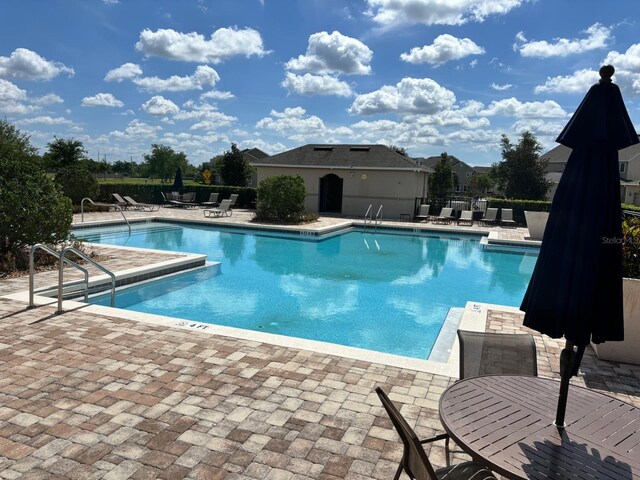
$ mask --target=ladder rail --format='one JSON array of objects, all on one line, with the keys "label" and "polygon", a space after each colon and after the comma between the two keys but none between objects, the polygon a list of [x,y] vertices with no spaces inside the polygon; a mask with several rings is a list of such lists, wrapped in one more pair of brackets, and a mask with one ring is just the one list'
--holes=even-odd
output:
[{"label": "ladder rail", "polygon": [[[88,256],[79,250],[71,246],[67,246],[60,252],[59,269],[58,294],[58,309],[56,313],[63,313],[62,305],[64,280],[64,265],[66,254],[67,252],[71,252],[93,265],[111,278],[111,307],[115,307],[115,298],[116,278],[114,274],[99,263]],[[87,289],[88,287],[88,280],[87,282]]]},{"label": "ladder rail", "polygon": [[[59,259],[61,253],[44,244],[35,244],[30,248],[29,257],[29,308],[33,308],[35,305],[34,299],[35,289],[35,264],[34,255],[37,250],[42,250]],[[65,258],[64,263],[74,267],[84,273],[84,281],[85,285],[84,294],[85,302],[88,298],[88,282],[89,274],[88,270],[69,259]]]},{"label": "ladder rail", "polygon": [[381,204],[376,214],[375,219],[375,228],[377,231],[377,227],[382,221],[383,205]]},{"label": "ladder rail", "polygon": [[372,221],[372,216],[371,218],[372,212],[372,204],[370,204],[364,216],[364,228],[366,229],[367,222],[368,223],[371,223]]},{"label": "ladder rail", "polygon": [[81,202],[81,222],[84,222],[84,204],[85,200],[90,202],[91,204],[99,206],[103,206],[116,208],[120,212],[126,223],[129,231],[129,235],[131,235],[131,227],[129,222],[124,213],[123,209],[119,205],[115,204],[100,202],[94,202],[90,197],[84,197]]}]

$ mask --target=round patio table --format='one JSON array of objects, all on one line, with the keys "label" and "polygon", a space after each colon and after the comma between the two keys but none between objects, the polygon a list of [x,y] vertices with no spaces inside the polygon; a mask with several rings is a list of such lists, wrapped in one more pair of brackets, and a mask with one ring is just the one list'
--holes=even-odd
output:
[{"label": "round patio table", "polygon": [[554,426],[559,387],[559,382],[551,379],[527,376],[507,376],[491,375],[464,379],[448,387],[441,397],[439,407],[441,421],[446,431],[457,444],[475,460],[484,464],[505,478],[514,479],[640,479],[640,409],[604,394],[586,388],[570,386],[566,416],[567,427],[563,430]]}]

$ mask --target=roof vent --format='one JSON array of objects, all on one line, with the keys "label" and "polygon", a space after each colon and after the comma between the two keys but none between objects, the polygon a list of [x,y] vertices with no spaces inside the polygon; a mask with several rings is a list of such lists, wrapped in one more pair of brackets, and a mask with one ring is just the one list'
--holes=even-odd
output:
[{"label": "roof vent", "polygon": [[367,146],[352,146],[351,148],[350,146],[350,151],[369,151],[371,147]]},{"label": "roof vent", "polygon": [[333,147],[331,146],[315,146],[314,149],[314,151],[332,151],[333,149]]}]

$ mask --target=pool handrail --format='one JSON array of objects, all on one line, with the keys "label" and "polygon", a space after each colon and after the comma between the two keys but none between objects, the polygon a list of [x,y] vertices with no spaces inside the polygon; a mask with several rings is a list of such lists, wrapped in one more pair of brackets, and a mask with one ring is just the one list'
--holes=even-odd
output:
[{"label": "pool handrail", "polygon": [[84,222],[84,203],[87,199],[91,204],[95,205],[100,206],[112,207],[118,210],[122,215],[128,227],[129,235],[131,235],[131,227],[128,220],[124,214],[123,209],[119,205],[115,204],[100,202],[94,202],[90,197],[84,197],[81,202],[81,222]]}]

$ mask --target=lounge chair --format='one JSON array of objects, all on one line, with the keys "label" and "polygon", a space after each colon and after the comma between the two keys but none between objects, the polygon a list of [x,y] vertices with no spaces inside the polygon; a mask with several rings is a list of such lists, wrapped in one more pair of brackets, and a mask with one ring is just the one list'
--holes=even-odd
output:
[{"label": "lounge chair", "polygon": [[207,209],[203,210],[204,216],[208,218],[213,217],[232,216],[231,203],[231,199],[226,199],[221,201],[220,205],[218,207],[211,209]]},{"label": "lounge chair", "polygon": [[500,221],[501,225],[510,226],[516,227],[516,223],[513,219],[513,213],[512,209],[504,209],[504,207],[501,211],[501,217]]},{"label": "lounge chair", "polygon": [[165,195],[165,194],[161,192],[163,198],[165,202],[172,206],[183,208],[197,208],[198,204],[194,203],[190,203],[178,200],[172,199],[173,195],[173,192],[170,194]]},{"label": "lounge chair", "polygon": [[186,203],[194,203],[195,199],[195,192],[189,192],[182,194],[182,195],[179,199],[181,202]]},{"label": "lounge chair", "polygon": [[487,208],[487,209],[484,216],[481,220],[481,222],[485,225],[494,225],[498,222],[497,221],[498,208]]},{"label": "lounge chair", "polygon": [[219,206],[218,198],[219,194],[220,193],[216,192],[210,194],[208,201],[202,202],[201,201],[199,205],[204,208],[209,207],[215,207]]},{"label": "lounge chair", "polygon": [[440,214],[431,220],[435,223],[450,223],[454,219],[452,215],[452,208],[448,207],[443,207],[441,210]]},{"label": "lounge chair", "polygon": [[484,375],[524,375],[537,376],[537,356],[535,343],[532,335],[527,333],[521,334],[511,334],[480,332],[458,330],[460,368],[459,373],[460,379],[470,377]]},{"label": "lounge chair", "polygon": [[237,199],[239,195],[240,194],[231,194],[229,198],[231,201],[230,207],[231,205],[231,207],[235,206]]},{"label": "lounge chair", "polygon": [[131,208],[132,207],[128,203],[123,197],[116,193],[112,193],[112,195],[116,201],[116,205],[117,205],[123,210],[127,210]]},{"label": "lounge chair", "polygon": [[469,225],[473,226],[473,212],[470,210],[462,210],[460,218],[456,221],[459,226],[461,222],[465,222],[471,224]]},{"label": "lounge chair", "polygon": [[144,203],[140,203],[136,201],[132,198],[128,196],[123,196],[127,203],[134,209],[142,211],[151,212],[157,211],[159,209],[159,205]]},{"label": "lounge chair", "polygon": [[460,480],[498,480],[483,464],[471,461],[450,466],[448,454],[445,460],[448,466],[436,470],[432,465],[424,449],[423,444],[427,444],[435,441],[444,440],[448,451],[449,435],[441,434],[420,440],[393,403],[381,388],[377,386],[375,390],[400,438],[404,446],[404,450],[402,458],[393,480],[398,480],[404,469],[409,478],[423,480],[451,479]]},{"label": "lounge chair", "polygon": [[430,205],[428,204],[421,204],[418,208],[417,214],[414,216],[414,220],[418,222],[423,221],[428,221],[429,217],[429,213]]}]

